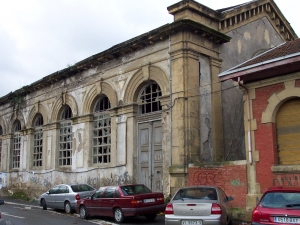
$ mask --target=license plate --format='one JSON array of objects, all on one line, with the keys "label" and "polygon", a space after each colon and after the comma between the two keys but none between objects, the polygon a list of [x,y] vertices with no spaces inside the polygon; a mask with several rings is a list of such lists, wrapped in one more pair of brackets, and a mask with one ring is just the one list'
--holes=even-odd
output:
[{"label": "license plate", "polygon": [[155,202],[155,199],[153,198],[151,199],[144,199],[144,203]]},{"label": "license plate", "polygon": [[299,224],[300,222],[300,218],[283,217],[282,217],[274,217],[274,222],[279,223],[286,223],[295,224]]},{"label": "license plate", "polygon": [[181,223],[181,225],[202,225],[202,221],[200,220],[182,220]]}]

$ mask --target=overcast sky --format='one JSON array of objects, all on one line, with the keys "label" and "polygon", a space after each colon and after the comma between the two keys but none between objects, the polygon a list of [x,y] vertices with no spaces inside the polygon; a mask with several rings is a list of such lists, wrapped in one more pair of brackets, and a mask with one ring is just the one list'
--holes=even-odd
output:
[{"label": "overcast sky", "polygon": [[[173,16],[168,14],[167,7],[180,1],[178,0],[0,0],[0,97],[32,83],[48,75],[65,68],[90,56],[103,51],[119,43],[173,21]],[[299,19],[300,0],[274,0],[297,34],[300,35],[300,25]],[[247,2],[247,0],[197,0],[198,2],[215,10]]]}]

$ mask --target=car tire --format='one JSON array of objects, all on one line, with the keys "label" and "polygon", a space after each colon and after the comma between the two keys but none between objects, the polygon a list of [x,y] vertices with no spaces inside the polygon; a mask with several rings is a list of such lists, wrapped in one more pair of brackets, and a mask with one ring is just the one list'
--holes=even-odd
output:
[{"label": "car tire", "polygon": [[80,206],[79,210],[79,214],[81,219],[86,219],[90,216],[88,214],[85,206]]},{"label": "car tire", "polygon": [[145,215],[146,219],[150,221],[156,220],[155,219],[157,215],[155,214],[148,214],[150,215]]},{"label": "car tire", "polygon": [[41,203],[43,210],[47,210],[47,205],[45,199],[43,199],[42,198]]},{"label": "car tire", "polygon": [[65,212],[68,214],[72,213],[72,210],[70,202],[66,201],[64,207]]},{"label": "car tire", "polygon": [[121,209],[122,208],[118,208],[114,209],[114,218],[117,223],[121,223],[123,222],[125,218],[123,213]]}]

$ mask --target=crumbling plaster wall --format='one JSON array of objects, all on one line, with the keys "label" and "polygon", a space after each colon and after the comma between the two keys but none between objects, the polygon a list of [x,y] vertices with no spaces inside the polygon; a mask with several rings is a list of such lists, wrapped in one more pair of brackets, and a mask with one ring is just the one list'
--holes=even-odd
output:
[{"label": "crumbling plaster wall", "polygon": [[[0,106],[0,118],[4,121],[0,124],[5,129],[2,159],[1,170],[7,173],[7,188],[21,188],[29,190],[33,190],[32,194],[36,195],[59,183],[74,183],[81,182],[88,183],[96,187],[123,182],[134,182],[137,175],[137,154],[136,123],[133,112],[128,113],[119,103],[123,101],[125,91],[131,78],[146,65],[158,67],[168,76],[169,66],[168,39],[155,44],[86,70],[71,77],[59,81],[27,95],[24,100],[23,108],[19,112],[24,118],[22,125],[22,142],[21,146],[22,158],[20,169],[9,170],[12,131],[8,129],[13,122],[13,109],[10,104]],[[111,113],[112,125],[115,130],[112,146],[112,159],[110,165],[91,165],[91,140],[92,128],[91,119],[84,113],[84,101],[89,99],[90,90],[96,87],[98,94],[103,93],[101,83],[109,84],[118,99],[112,107],[119,107]],[[59,130],[55,118],[58,114],[53,112],[54,108],[59,106],[64,92],[68,102],[74,99],[72,110],[76,109],[75,116],[72,120],[73,145],[72,166],[67,168],[57,166]],[[43,132],[43,168],[32,168],[32,132],[28,132],[32,126],[28,121],[30,113],[35,106],[41,107],[45,109]],[[163,152],[168,151],[167,156],[169,155],[169,143],[164,143]],[[169,135],[166,128],[163,135]],[[169,186],[163,188],[168,193]],[[165,142],[169,142],[169,138],[164,138]],[[169,88],[161,87],[163,91]],[[164,177],[166,181],[170,177]],[[134,102],[126,102],[129,104]]]},{"label": "crumbling plaster wall", "polygon": [[[266,17],[263,17],[229,32],[226,34],[232,38],[230,42],[221,46],[220,51],[220,56],[223,60],[222,65],[221,72],[225,71],[244,62],[257,55],[283,42],[280,36]],[[223,123],[224,137],[224,147],[225,155],[234,147],[229,145],[231,137],[227,136],[232,134],[232,132],[236,132],[235,137],[242,141],[240,144],[240,149],[238,153],[237,151],[231,160],[241,160],[246,158],[244,136],[243,120],[244,116],[243,107],[239,107],[239,104],[243,104],[243,90],[235,87],[233,82],[230,80],[222,83],[222,99],[223,121],[231,121],[236,123],[234,130],[227,125],[229,123]],[[241,109],[240,116],[234,111]]]}]

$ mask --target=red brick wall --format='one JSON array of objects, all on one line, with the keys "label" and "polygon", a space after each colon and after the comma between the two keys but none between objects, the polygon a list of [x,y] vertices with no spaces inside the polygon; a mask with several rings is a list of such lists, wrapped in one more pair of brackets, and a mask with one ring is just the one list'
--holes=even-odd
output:
[{"label": "red brick wall", "polygon": [[255,144],[254,148],[259,151],[259,162],[256,163],[257,183],[260,183],[262,193],[268,189],[269,187],[273,186],[273,174],[271,170],[272,166],[277,164],[277,152],[276,125],[273,123],[263,124],[261,123],[262,113],[266,110],[268,103],[268,99],[273,95],[271,94],[277,93],[285,89],[283,82],[278,84],[272,85],[256,89],[256,98],[252,101],[253,112],[253,116],[257,123],[257,130],[254,131],[255,140]]},{"label": "red brick wall", "polygon": [[193,167],[189,168],[188,173],[188,179],[187,184],[188,186],[207,185],[215,185],[221,187],[229,197],[230,196],[234,197],[234,201],[232,203],[233,207],[246,208],[247,182],[247,176],[246,165],[222,165],[224,166],[212,167]]}]

